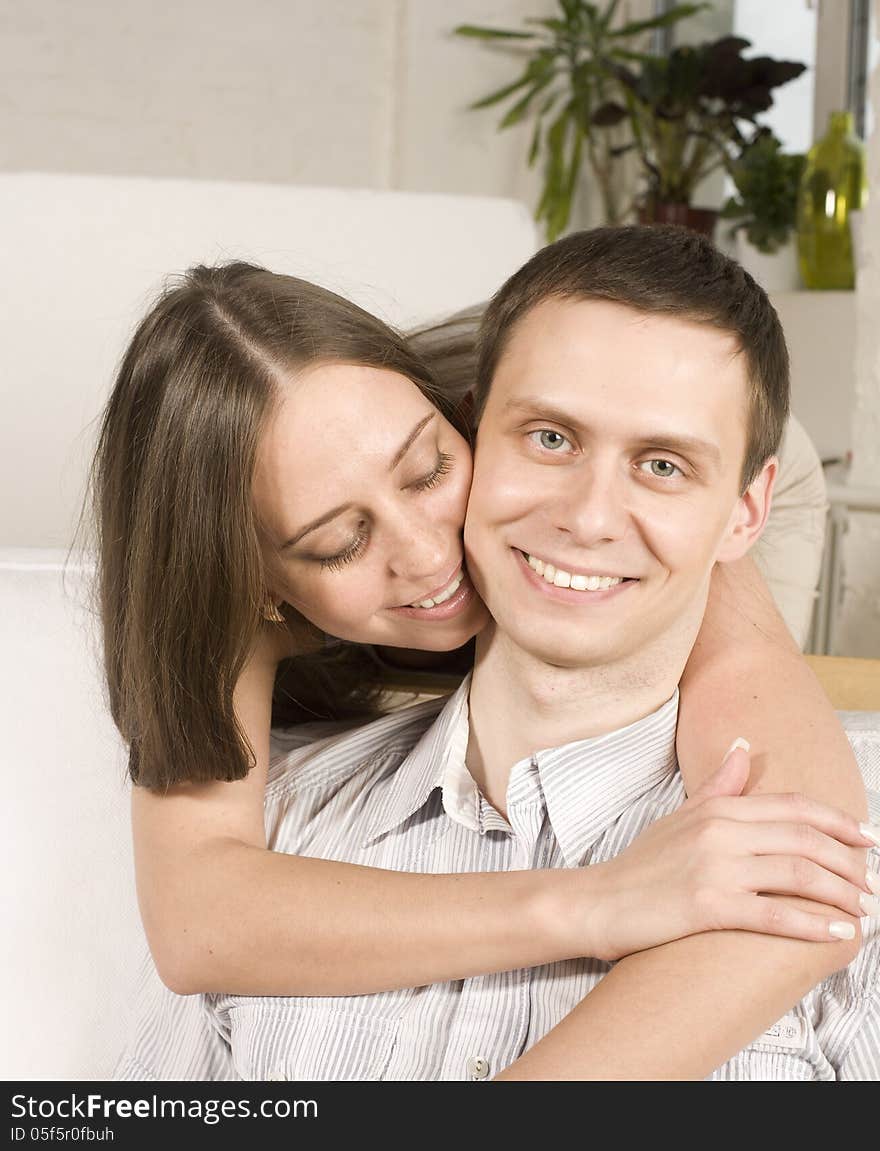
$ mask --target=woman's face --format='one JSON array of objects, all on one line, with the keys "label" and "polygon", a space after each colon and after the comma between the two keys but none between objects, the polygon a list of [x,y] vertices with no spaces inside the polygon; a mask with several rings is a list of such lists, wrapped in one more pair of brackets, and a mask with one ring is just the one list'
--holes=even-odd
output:
[{"label": "woman's face", "polygon": [[283,388],[259,443],[253,489],[256,512],[264,534],[264,550],[273,598],[287,602],[323,631],[349,641],[439,651],[457,648],[483,627],[488,616],[463,568],[462,532],[472,469],[469,445],[409,379],[391,371],[343,363],[313,366]]}]

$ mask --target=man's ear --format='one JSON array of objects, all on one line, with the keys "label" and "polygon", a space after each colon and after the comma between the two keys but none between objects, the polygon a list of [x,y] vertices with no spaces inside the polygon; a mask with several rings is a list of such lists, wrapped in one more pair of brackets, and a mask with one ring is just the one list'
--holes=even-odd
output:
[{"label": "man's ear", "polygon": [[778,458],[772,457],[766,461],[760,472],[737,502],[732,513],[723,539],[716,556],[717,562],[732,562],[743,557],[761,535],[770,511],[773,490],[778,470]]}]

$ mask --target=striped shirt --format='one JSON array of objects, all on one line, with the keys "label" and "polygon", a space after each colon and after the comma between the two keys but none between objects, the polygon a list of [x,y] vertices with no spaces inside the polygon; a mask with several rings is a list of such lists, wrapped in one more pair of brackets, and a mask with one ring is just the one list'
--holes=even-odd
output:
[{"label": "striped shirt", "polygon": [[[419,873],[439,873],[585,866],[611,859],[627,847],[649,824],[679,807],[686,797],[674,750],[678,694],[652,715],[614,733],[538,752],[514,765],[509,778],[507,820],[484,800],[464,764],[468,738],[468,681],[447,702],[431,700],[349,732],[318,725],[273,734],[273,756],[265,798],[268,844],[276,851]],[[610,969],[611,964],[588,957],[428,986],[358,996],[320,997],[175,996],[161,984],[148,958],[142,971],[132,1039],[116,1070],[117,1079],[480,1080],[497,1074],[560,1022]],[[867,943],[850,967],[826,980],[763,1036],[718,1070],[712,1078],[793,1080],[880,1079],[880,939],[865,920]],[[872,819],[880,817],[880,797],[872,795]]]}]

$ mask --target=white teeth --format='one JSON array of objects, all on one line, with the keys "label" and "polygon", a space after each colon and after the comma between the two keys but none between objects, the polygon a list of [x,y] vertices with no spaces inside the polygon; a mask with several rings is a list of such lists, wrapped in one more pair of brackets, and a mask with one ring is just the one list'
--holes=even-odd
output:
[{"label": "white teeth", "polygon": [[437,596],[413,603],[409,606],[428,609],[441,604],[450,598],[458,589],[463,579],[463,573],[460,569],[450,583]]},{"label": "white teeth", "polygon": [[605,590],[623,582],[623,577],[573,575],[531,555],[526,555],[527,561],[530,567],[547,582],[557,587],[570,588],[579,591],[592,591]]}]

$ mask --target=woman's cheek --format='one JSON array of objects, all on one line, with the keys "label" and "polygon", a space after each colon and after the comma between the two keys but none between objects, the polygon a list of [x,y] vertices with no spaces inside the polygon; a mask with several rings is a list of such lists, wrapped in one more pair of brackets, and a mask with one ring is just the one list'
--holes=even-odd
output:
[{"label": "woman's cheek", "polygon": [[454,485],[452,491],[452,515],[456,518],[458,530],[463,529],[473,472],[470,454],[466,454],[456,472]]}]

